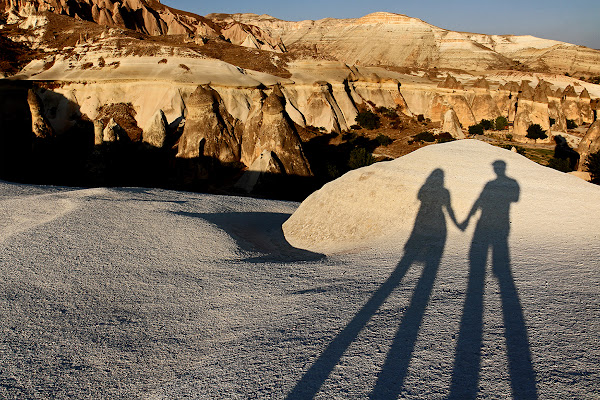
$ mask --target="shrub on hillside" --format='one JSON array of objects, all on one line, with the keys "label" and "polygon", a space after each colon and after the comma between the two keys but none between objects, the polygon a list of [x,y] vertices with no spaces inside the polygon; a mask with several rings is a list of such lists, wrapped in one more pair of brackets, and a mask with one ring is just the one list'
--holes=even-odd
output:
[{"label": "shrub on hillside", "polygon": [[430,132],[429,131],[425,131],[418,134],[413,137],[413,141],[426,142],[434,142],[436,139],[434,135]]},{"label": "shrub on hillside", "polygon": [[493,125],[492,121],[486,119],[482,119],[480,122],[480,124],[485,130],[489,130],[493,129]]},{"label": "shrub on hillside", "polygon": [[495,121],[495,129],[498,130],[503,130],[507,128],[508,126],[508,121],[506,117],[502,116],[498,116]]},{"label": "shrub on hillside", "polygon": [[368,111],[363,111],[359,112],[355,119],[358,125],[366,129],[370,130],[377,129],[380,125],[379,116],[378,116],[372,112],[367,110]]},{"label": "shrub on hillside", "polygon": [[444,143],[454,141],[456,140],[450,133],[446,132],[442,132],[436,135],[435,134],[435,138],[438,143]]},{"label": "shrub on hillside", "polygon": [[359,168],[373,164],[375,160],[371,153],[366,149],[362,147],[357,147],[352,149],[349,156],[348,165],[349,169],[355,169]]},{"label": "shrub on hillside", "polygon": [[570,164],[570,160],[568,158],[562,159],[554,157],[548,161],[548,167],[555,169],[562,172],[569,172],[573,171]]},{"label": "shrub on hillside", "polygon": [[484,129],[482,125],[478,124],[470,126],[469,125],[468,131],[469,135],[483,135],[484,133]]},{"label": "shrub on hillside", "polygon": [[395,109],[394,108],[380,107],[376,107],[376,112],[390,119],[396,119],[399,117]]},{"label": "shrub on hillside", "polygon": [[390,145],[393,141],[393,139],[392,139],[386,135],[380,134],[375,138],[375,139],[379,146],[386,146]]},{"label": "shrub on hillside", "polygon": [[526,136],[527,138],[536,140],[539,139],[545,139],[548,137],[545,130],[543,130],[541,126],[538,124],[533,124],[528,127]]}]

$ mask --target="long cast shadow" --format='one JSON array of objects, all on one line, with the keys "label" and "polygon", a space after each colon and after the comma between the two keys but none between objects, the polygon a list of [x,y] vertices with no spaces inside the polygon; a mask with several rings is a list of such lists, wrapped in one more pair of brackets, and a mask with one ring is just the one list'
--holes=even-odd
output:
[{"label": "long cast shadow", "polygon": [[483,299],[488,251],[492,251],[492,271],[498,281],[503,313],[509,372],[514,399],[537,399],[537,392],[525,321],[518,294],[511,271],[508,241],[510,226],[510,205],[519,200],[519,185],[515,180],[505,175],[506,164],[500,160],[492,163],[498,178],[487,183],[479,197],[474,204],[463,226],[467,225],[470,218],[480,209],[481,215],[476,226],[469,254],[470,268],[469,278],[457,345],[449,399],[475,399],[478,393],[483,327]]},{"label": "long cast shadow", "polygon": [[421,203],[411,235],[405,246],[404,255],[391,275],[377,290],[346,326],[332,341],[288,394],[287,399],[305,399],[314,397],[337,364],[349,346],[354,342],[361,331],[402,280],[413,263],[424,263],[424,268],[408,308],[405,313],[391,348],[375,386],[371,394],[370,398],[396,398],[401,389],[424,313],[428,303],[443,252],[447,234],[445,217],[443,207],[447,210],[452,220],[457,223],[450,203],[450,194],[444,186],[444,175],[442,170],[436,169],[430,175],[418,193],[418,198]]},{"label": "long cast shadow", "polygon": [[257,263],[266,262],[281,262],[314,261],[324,258],[323,254],[296,248],[290,245],[285,238],[282,229],[282,225],[291,215],[284,213],[254,212],[199,213],[181,212],[173,212],[177,215],[203,219],[217,226],[231,236],[242,250],[261,253],[262,255],[246,259],[244,261]]}]

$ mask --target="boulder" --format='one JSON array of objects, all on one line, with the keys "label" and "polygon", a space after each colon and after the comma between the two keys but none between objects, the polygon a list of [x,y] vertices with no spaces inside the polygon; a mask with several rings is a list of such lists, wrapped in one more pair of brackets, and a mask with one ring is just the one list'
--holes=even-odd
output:
[{"label": "boulder", "polygon": [[168,122],[167,121],[164,113],[160,108],[149,121],[143,129],[142,138],[143,142],[148,144],[154,147],[161,148],[163,147],[166,139]]}]

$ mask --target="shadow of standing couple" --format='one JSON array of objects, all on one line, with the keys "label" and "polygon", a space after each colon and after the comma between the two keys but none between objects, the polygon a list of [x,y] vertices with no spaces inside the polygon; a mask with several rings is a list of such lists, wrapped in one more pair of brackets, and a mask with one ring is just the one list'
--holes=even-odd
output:
[{"label": "shadow of standing couple", "polygon": [[288,394],[287,399],[305,399],[314,397],[346,350],[404,277],[413,264],[423,264],[423,270],[414,290],[411,300],[402,317],[389,351],[369,397],[373,399],[396,399],[401,392],[422,321],[431,295],[444,249],[447,235],[446,212],[454,224],[464,232],[471,218],[480,211],[469,253],[469,275],[465,300],[457,343],[449,399],[472,399],[477,397],[481,354],[483,326],[483,302],[485,275],[488,253],[492,252],[492,269],[500,288],[512,390],[514,399],[537,399],[537,394],[524,317],[510,268],[508,241],[510,226],[510,205],[519,200],[519,185],[515,180],[505,175],[506,165],[504,161],[498,160],[492,164],[497,177],[486,184],[463,223],[458,223],[451,205],[450,192],[444,187],[444,171],[440,169],[433,170],[417,194],[420,205],[411,234],[404,247],[404,254],[394,271],[328,346]]}]

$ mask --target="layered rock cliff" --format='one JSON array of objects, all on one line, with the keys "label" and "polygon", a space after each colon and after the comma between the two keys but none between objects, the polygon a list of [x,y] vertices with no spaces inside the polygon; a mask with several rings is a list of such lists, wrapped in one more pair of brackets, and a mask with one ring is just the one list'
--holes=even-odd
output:
[{"label": "layered rock cliff", "polygon": [[[311,20],[296,22],[280,20],[267,15],[245,14],[234,14],[228,17],[241,22],[258,26],[274,36],[280,36],[289,49],[302,49],[324,57],[333,57],[348,64],[381,65],[416,68],[445,68],[472,71],[484,71],[492,69],[519,69],[523,66],[540,71],[599,74],[600,70],[600,51],[553,40],[542,39],[531,36],[489,35],[450,31],[429,24],[419,19],[392,13],[379,12],[355,19],[338,19],[328,18],[316,21]],[[223,19],[223,15],[207,15],[216,21]]]}]

